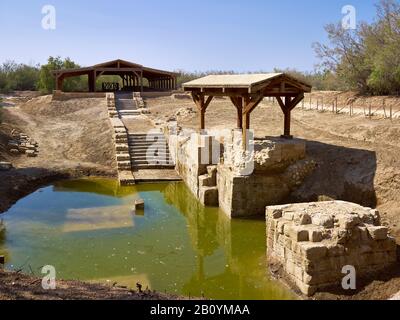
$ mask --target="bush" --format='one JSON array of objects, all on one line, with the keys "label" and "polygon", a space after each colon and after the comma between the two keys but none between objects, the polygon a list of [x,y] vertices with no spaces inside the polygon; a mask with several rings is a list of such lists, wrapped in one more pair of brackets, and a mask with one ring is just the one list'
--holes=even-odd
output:
[{"label": "bush", "polygon": [[14,90],[36,90],[36,85],[38,80],[39,74],[39,70],[38,66],[32,66],[24,64],[18,64],[13,61],[7,61],[0,66],[0,92],[5,93]]},{"label": "bush", "polygon": [[[47,64],[41,66],[40,70],[39,79],[37,87],[41,92],[47,94],[52,92],[55,88],[55,76],[53,75],[53,71],[63,69],[67,69],[80,68],[80,66],[68,58],[62,60],[61,57],[49,57]],[[68,78],[64,80],[64,84],[63,91],[85,91],[87,88],[87,76],[81,76],[80,77]]]},{"label": "bush", "polygon": [[366,23],[361,23],[356,30],[347,30],[343,29],[340,23],[336,25],[332,24],[325,27],[331,44],[327,45],[318,43],[314,44],[317,55],[321,60],[321,67],[335,74],[341,82],[343,87],[351,89],[355,89],[362,93],[373,94],[387,94],[400,95],[400,4],[394,0],[381,0],[377,7],[377,16],[376,21],[370,24]]}]

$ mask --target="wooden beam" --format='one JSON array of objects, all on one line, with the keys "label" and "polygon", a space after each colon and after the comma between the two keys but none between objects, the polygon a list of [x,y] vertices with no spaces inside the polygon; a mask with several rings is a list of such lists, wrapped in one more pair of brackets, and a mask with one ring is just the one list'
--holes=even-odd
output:
[{"label": "wooden beam", "polygon": [[205,114],[206,110],[213,98],[213,96],[209,96],[206,101],[205,98],[206,97],[202,94],[192,92],[192,97],[194,102],[198,108],[200,115],[200,130],[204,130],[205,128]]},{"label": "wooden beam", "polygon": [[290,133],[291,128],[291,112],[304,98],[304,93],[301,93],[292,99],[292,98],[288,96],[285,97],[285,101],[284,103],[281,97],[276,97],[277,100],[284,114],[284,133],[282,137],[285,138],[289,139],[293,138]]},{"label": "wooden beam", "polygon": [[236,108],[237,110],[237,127],[238,129],[242,129],[243,127],[243,106],[242,99],[238,97],[230,97],[230,99]]}]

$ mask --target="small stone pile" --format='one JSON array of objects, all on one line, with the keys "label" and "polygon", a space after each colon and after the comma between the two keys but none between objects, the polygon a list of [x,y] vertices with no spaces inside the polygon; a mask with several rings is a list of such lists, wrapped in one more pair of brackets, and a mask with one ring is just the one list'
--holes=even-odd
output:
[{"label": "small stone pile", "polygon": [[333,286],[337,287],[341,285],[342,279],[347,275],[342,272],[345,266],[355,267],[357,277],[367,275],[373,272],[380,271],[396,262],[396,240],[388,235],[388,228],[381,225],[379,211],[362,207],[356,204],[340,201],[325,202],[282,205],[284,206],[269,206],[266,211],[267,225],[267,254],[269,263],[280,266],[289,280],[293,283],[306,295],[312,295],[316,292]]},{"label": "small stone pile", "polygon": [[190,107],[186,108],[180,108],[175,114],[176,117],[182,118],[186,118],[191,117],[197,113],[195,109],[193,107]]},{"label": "small stone pile", "polygon": [[[12,169],[13,167],[11,163],[9,162],[0,161],[0,171],[8,171]],[[0,224],[0,232],[1,230],[1,222]]]},{"label": "small stone pile", "polygon": [[8,143],[8,148],[10,153],[16,155],[21,154],[25,154],[29,157],[35,157],[38,155],[39,149],[39,144],[27,135],[23,133],[18,132],[14,129],[11,133],[12,138]]}]

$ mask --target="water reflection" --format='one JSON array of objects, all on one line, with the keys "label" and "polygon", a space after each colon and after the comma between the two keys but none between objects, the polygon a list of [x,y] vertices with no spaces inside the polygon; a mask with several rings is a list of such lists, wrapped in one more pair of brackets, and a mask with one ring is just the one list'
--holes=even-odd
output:
[{"label": "water reflection", "polygon": [[[134,288],[137,282],[152,289],[193,296],[202,296],[217,299],[281,299],[292,298],[291,294],[278,283],[269,279],[265,256],[265,221],[247,220],[230,220],[217,208],[204,208],[182,183],[138,185],[131,187],[119,187],[115,181],[100,179],[86,179],[77,181],[64,181],[38,191],[21,200],[4,215],[8,237],[0,236],[0,253],[7,249],[12,254],[9,260],[8,269],[28,263],[35,270],[45,264],[54,265],[60,278],[123,284]],[[133,203],[138,197],[145,201],[144,216],[132,214]]]},{"label": "water reflection", "polygon": [[[228,297],[232,299],[238,298],[271,299],[281,299],[289,296],[286,291],[282,289],[280,285],[269,279],[265,254],[266,250],[265,225],[264,221],[250,220],[230,220],[221,210],[214,208],[206,208],[200,204],[188,189],[182,184],[170,184],[163,193],[167,202],[178,208],[187,220],[187,226],[193,248],[196,252],[196,270],[183,288],[184,293],[198,295],[212,291],[214,298],[224,299]],[[213,265],[208,265],[208,258],[216,255],[223,255],[225,263],[220,265],[217,273]]]}]

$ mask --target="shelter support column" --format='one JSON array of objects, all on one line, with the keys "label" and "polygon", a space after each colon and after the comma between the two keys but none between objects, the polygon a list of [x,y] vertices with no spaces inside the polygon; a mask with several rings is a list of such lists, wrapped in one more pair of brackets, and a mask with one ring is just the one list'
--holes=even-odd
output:
[{"label": "shelter support column", "polygon": [[251,113],[259,104],[263,99],[265,97],[261,93],[256,95],[250,96],[244,96],[242,99],[242,145],[244,150],[248,149],[247,148],[247,132],[250,128],[250,117]]},{"label": "shelter support column", "polygon": [[281,138],[292,139],[293,137],[291,134],[291,112],[297,105],[299,103],[304,99],[304,93],[300,93],[292,99],[292,97],[290,96],[285,96],[285,102],[283,102],[282,98],[278,96],[279,97],[276,97],[284,115],[284,133]]},{"label": "shelter support column", "polygon": [[143,71],[141,71],[140,76],[140,92],[143,93]]},{"label": "shelter support column", "polygon": [[90,71],[88,75],[88,84],[89,92],[95,92],[96,84],[96,71]]},{"label": "shelter support column", "polygon": [[198,108],[199,109],[200,117],[200,131],[204,130],[205,128],[205,114],[206,110],[213,98],[213,96],[208,96],[208,97],[205,101],[205,96],[203,95],[205,94],[192,92],[192,97],[194,102]]},{"label": "shelter support column", "polygon": [[56,90],[58,90],[62,91],[63,87],[63,85],[64,77],[62,75],[58,75],[60,76],[57,76],[56,81]]},{"label": "shelter support column", "polygon": [[237,127],[238,129],[242,129],[243,125],[243,102],[241,98],[239,97],[230,97],[232,103],[233,103],[237,110]]}]

